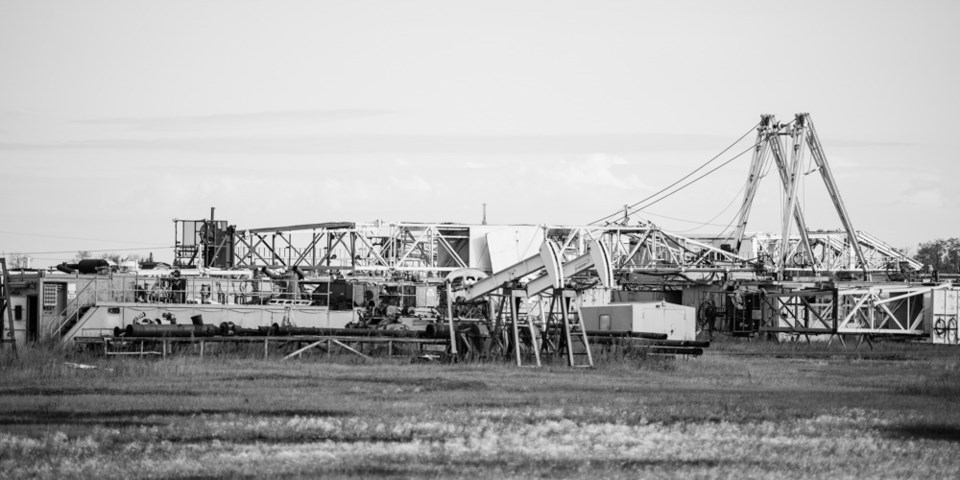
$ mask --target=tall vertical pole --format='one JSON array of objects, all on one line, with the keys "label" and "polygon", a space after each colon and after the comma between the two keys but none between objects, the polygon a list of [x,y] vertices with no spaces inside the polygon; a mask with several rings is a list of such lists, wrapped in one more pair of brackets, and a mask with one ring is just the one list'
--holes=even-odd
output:
[{"label": "tall vertical pole", "polygon": [[446,286],[447,310],[449,333],[450,331],[450,347],[452,358],[456,359],[458,353],[457,349],[452,308],[453,297],[452,285],[450,281],[446,281]]},{"label": "tall vertical pole", "polygon": [[[537,340],[537,328],[533,320],[533,316],[528,305],[527,312],[527,323],[529,332],[531,339],[531,343],[537,367],[542,366],[540,355],[540,346]],[[522,299],[529,299],[523,290],[517,292]]]},{"label": "tall vertical pole", "polygon": [[571,327],[569,321],[569,311],[566,298],[563,293],[564,289],[557,289],[554,294],[560,303],[563,333],[563,340],[566,346],[569,367],[574,367],[575,363],[571,333]]},{"label": "tall vertical pole", "polygon": [[593,356],[585,326],[583,322],[583,316],[581,308],[582,302],[582,294],[578,291],[572,291],[573,295],[570,297],[577,311],[578,324],[580,328],[581,339],[584,346],[588,364],[590,367],[594,366]]},{"label": "tall vertical pole", "polygon": [[800,178],[801,158],[801,152],[802,142],[805,132],[800,126],[794,126],[791,133],[793,148],[792,156],[789,160],[787,181],[785,185],[786,189],[786,200],[782,216],[782,229],[780,255],[780,263],[778,271],[780,281],[784,279],[784,271],[790,251],[789,247],[790,229],[793,222],[791,217],[796,213],[797,205],[798,186]]},{"label": "tall vertical pole", "polygon": [[522,361],[520,347],[520,339],[518,322],[519,322],[518,306],[516,301],[517,299],[513,294],[512,290],[506,290],[505,292],[504,299],[510,301],[511,329],[513,347],[517,366],[522,366]]},{"label": "tall vertical pole", "polygon": [[213,266],[214,258],[217,253],[214,250],[218,244],[216,236],[217,233],[215,227],[215,207],[210,207],[210,218],[206,228],[202,230],[204,234],[201,239],[200,244],[201,251],[200,258],[202,267],[207,268]]},{"label": "tall vertical pole", "polygon": [[[173,218],[174,226],[175,224],[174,233],[174,267],[178,267],[180,263],[180,225],[179,220]],[[152,252],[150,252],[150,261],[153,262]]]},{"label": "tall vertical pole", "polygon": [[356,229],[351,229],[349,234],[350,244],[351,265],[353,266],[353,271],[356,271],[358,266],[357,261],[356,247],[357,237],[357,233]]},{"label": "tall vertical pole", "polygon": [[[790,189],[790,166],[792,165],[783,152],[783,148],[779,140],[779,136],[784,134],[777,132],[769,137],[769,143],[774,160],[776,164],[783,188],[785,193]],[[804,216],[799,204],[796,204],[792,214],[796,223],[802,244],[812,260],[815,258],[808,236],[808,230],[806,226]],[[790,211],[783,214],[790,214]],[[816,270],[816,264],[813,269]]]},{"label": "tall vertical pole", "polygon": [[2,270],[3,290],[3,299],[4,301],[3,312],[8,318],[12,349],[15,357],[17,356],[17,350],[14,320],[12,313],[10,294],[10,280],[5,258],[0,258],[0,270]]}]

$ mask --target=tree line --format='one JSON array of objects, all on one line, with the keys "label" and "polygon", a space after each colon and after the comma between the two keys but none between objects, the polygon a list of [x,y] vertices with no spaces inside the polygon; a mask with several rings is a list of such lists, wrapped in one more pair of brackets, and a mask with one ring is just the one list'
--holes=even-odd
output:
[{"label": "tree line", "polygon": [[954,274],[960,273],[960,238],[938,239],[924,242],[919,245],[916,253],[913,258],[918,261],[941,273]]}]

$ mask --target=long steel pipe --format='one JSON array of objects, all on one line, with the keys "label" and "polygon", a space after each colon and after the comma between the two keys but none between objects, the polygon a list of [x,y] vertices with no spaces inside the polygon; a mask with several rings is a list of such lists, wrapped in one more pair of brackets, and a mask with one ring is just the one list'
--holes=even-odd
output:
[{"label": "long steel pipe", "polygon": [[[128,325],[123,332],[126,337],[192,337],[190,336],[202,337],[215,335],[219,333],[219,327],[212,325]],[[116,328],[115,333],[119,333]]]}]

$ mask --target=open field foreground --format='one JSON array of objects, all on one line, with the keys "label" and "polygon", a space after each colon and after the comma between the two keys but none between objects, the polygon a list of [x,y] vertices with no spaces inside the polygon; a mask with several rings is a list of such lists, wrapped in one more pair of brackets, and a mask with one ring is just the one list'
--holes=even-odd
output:
[{"label": "open field foreground", "polygon": [[177,356],[163,360],[85,358],[84,362],[111,369],[81,370],[64,367],[64,355],[35,351],[21,352],[26,366],[5,359],[0,379],[0,476],[8,478],[356,478],[960,478],[960,349],[891,345],[869,352],[826,351],[820,347],[722,343],[697,359],[637,359],[603,363],[593,370],[549,366],[538,370],[497,364],[401,364],[400,360],[362,364],[350,357],[293,361]]}]

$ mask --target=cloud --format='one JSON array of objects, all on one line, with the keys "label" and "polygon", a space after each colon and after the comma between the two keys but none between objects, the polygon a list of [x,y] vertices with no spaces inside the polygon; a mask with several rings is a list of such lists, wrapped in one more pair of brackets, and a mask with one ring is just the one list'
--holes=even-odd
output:
[{"label": "cloud", "polygon": [[723,148],[729,140],[725,138],[705,135],[621,134],[541,135],[411,135],[403,134],[281,135],[252,134],[245,135],[145,138],[141,139],[121,138],[75,141],[21,142],[0,143],[0,150],[56,150],[69,149],[167,151],[206,153],[285,155],[441,153],[450,154],[506,155],[511,154],[555,154],[590,155],[598,151],[619,153],[640,152],[710,151]]},{"label": "cloud", "polygon": [[136,130],[160,132],[192,131],[225,128],[260,126],[273,126],[287,124],[306,124],[346,120],[391,114],[395,112],[385,110],[352,108],[352,109],[271,111],[212,115],[191,115],[147,118],[129,117],[121,117],[80,120],[74,122],[81,124],[119,126]]},{"label": "cloud", "polygon": [[418,192],[428,192],[432,190],[431,185],[428,181],[421,176],[417,175],[411,175],[404,178],[394,178],[394,182],[398,185],[401,190],[404,190]]},{"label": "cloud", "polygon": [[821,138],[824,148],[829,151],[829,149],[834,147],[839,148],[853,148],[876,147],[909,147],[916,146],[916,143],[901,141],[875,141],[863,140],[841,139],[833,139]]},{"label": "cloud", "polygon": [[922,189],[914,189],[906,191],[899,196],[899,203],[924,208],[945,208],[947,201],[946,197],[939,188],[926,188]]},{"label": "cloud", "polygon": [[469,160],[471,161],[464,162],[461,166],[466,169],[477,170],[485,169],[489,168],[489,165],[478,161]]},{"label": "cloud", "polygon": [[554,167],[547,166],[545,171],[549,172],[550,178],[567,186],[576,187],[612,187],[622,189],[648,189],[649,187],[642,182],[636,174],[624,175],[619,167],[631,164],[621,157],[605,153],[592,153],[584,159],[576,160],[564,160]]}]

